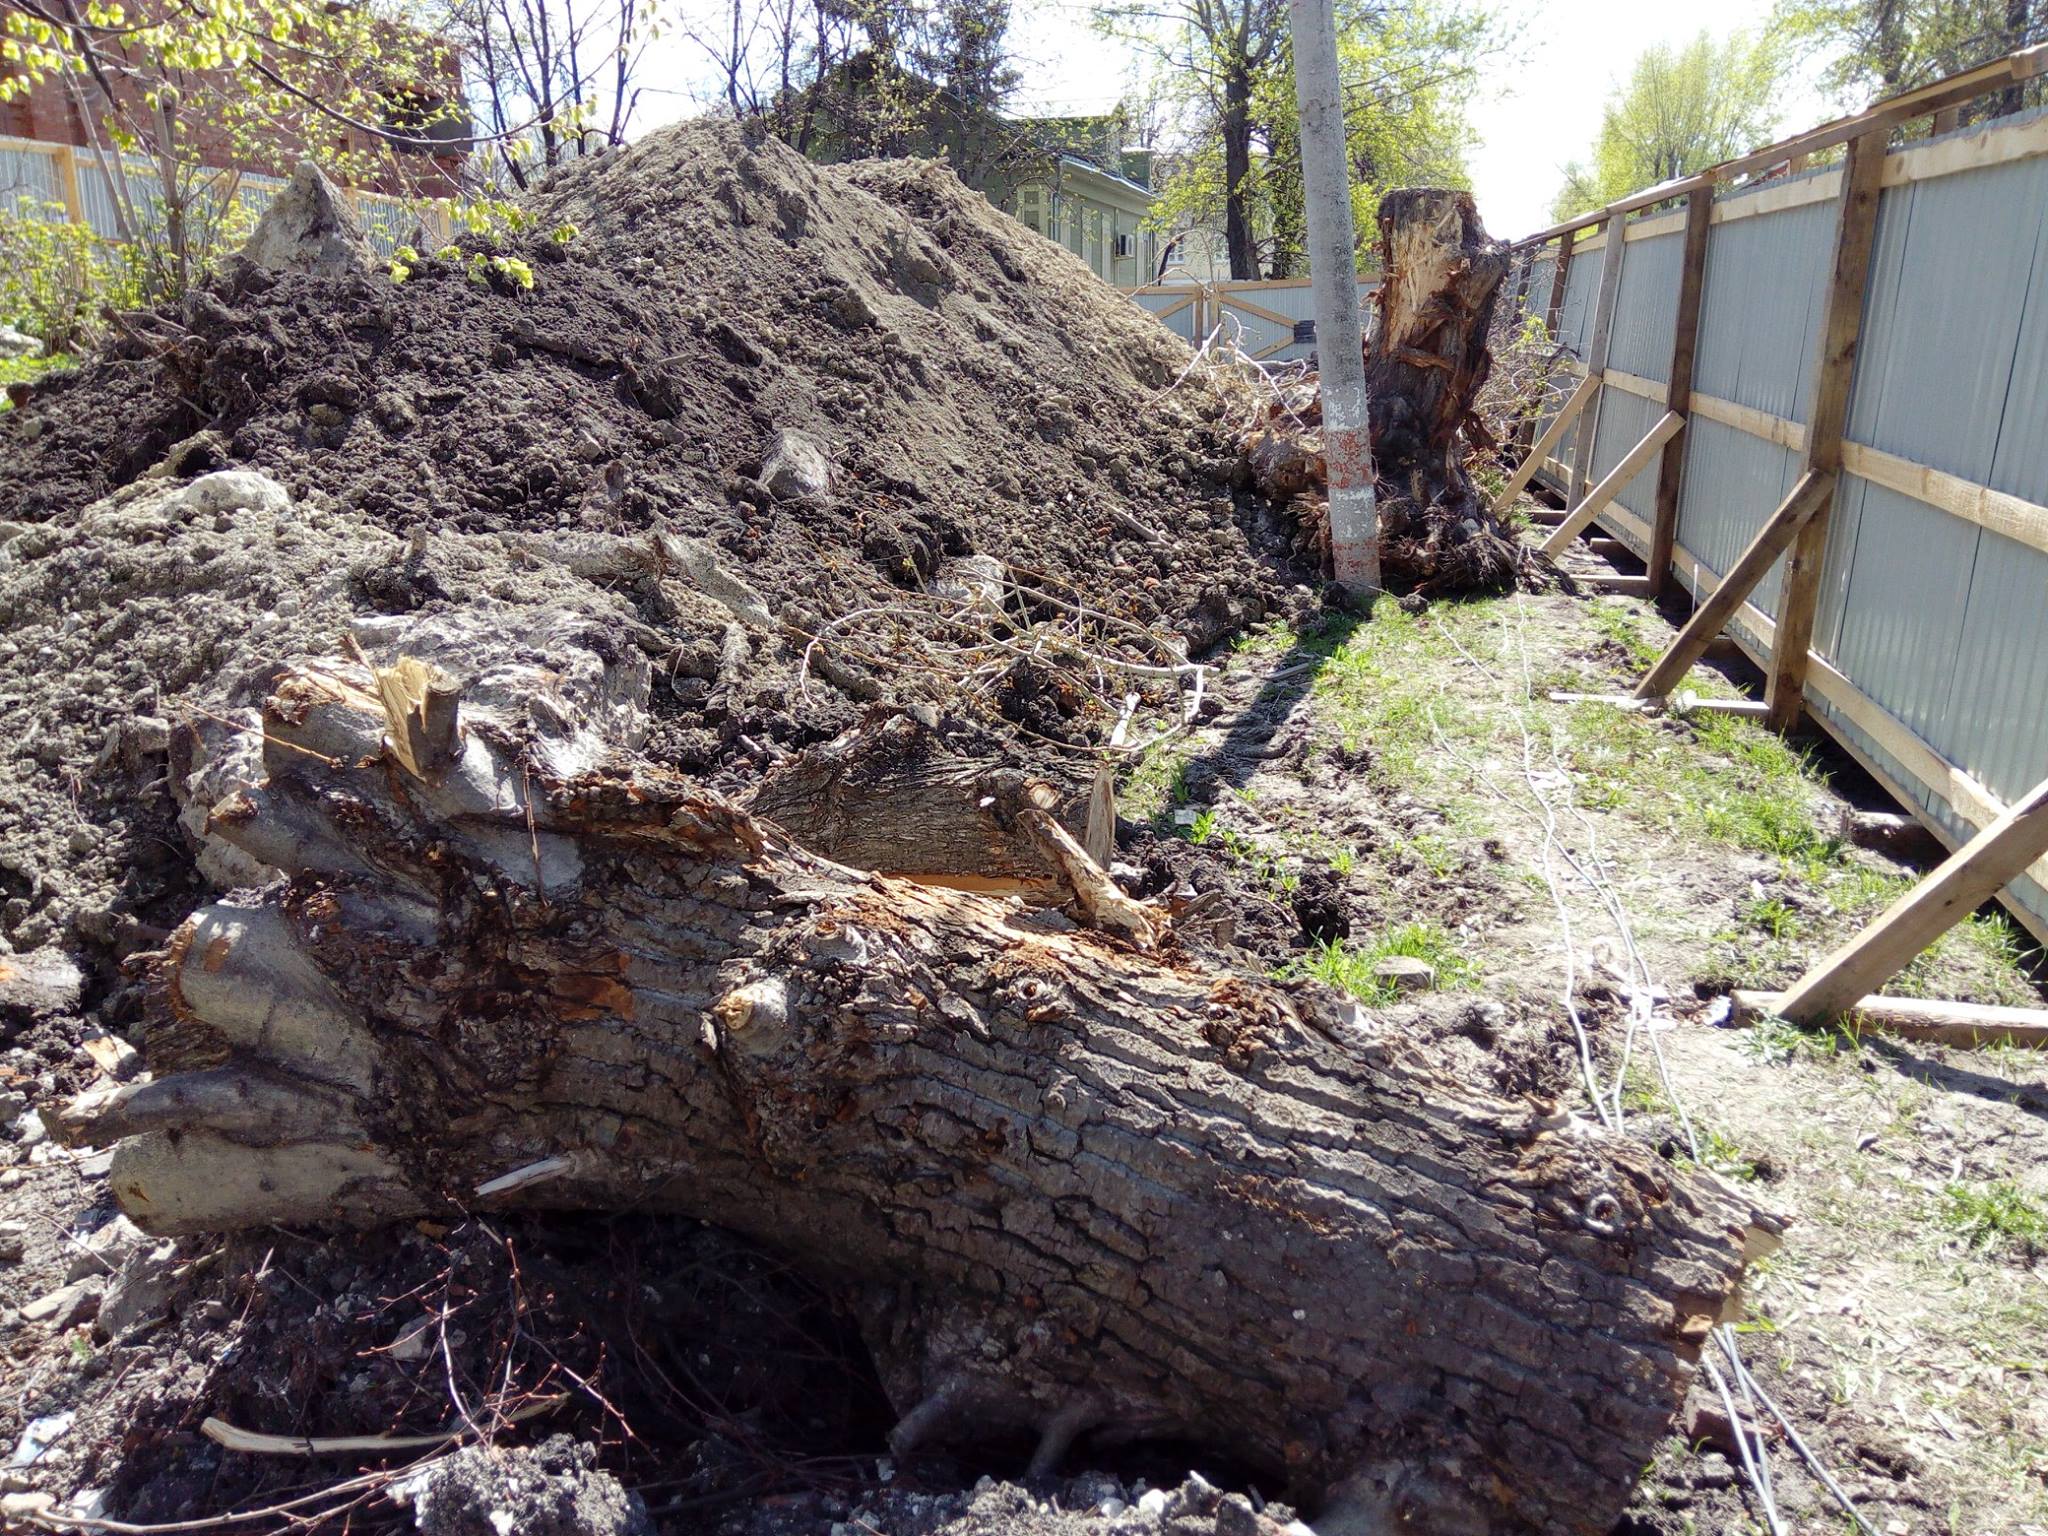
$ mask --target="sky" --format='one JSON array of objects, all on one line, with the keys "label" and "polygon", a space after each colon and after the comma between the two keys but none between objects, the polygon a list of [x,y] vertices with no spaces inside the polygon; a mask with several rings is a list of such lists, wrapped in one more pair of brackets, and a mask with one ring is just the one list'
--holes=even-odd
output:
[{"label": "sky", "polygon": [[[1641,51],[1657,43],[1682,44],[1704,29],[1720,37],[1735,29],[1758,29],[1772,8],[1771,0],[1491,0],[1492,5],[1523,25],[1523,40],[1511,57],[1488,64],[1469,112],[1478,141],[1468,159],[1481,219],[1495,237],[1516,238],[1545,226],[1568,159],[1588,157],[1604,105]],[[1138,81],[1143,63],[1127,49],[1092,32],[1086,0],[1014,0],[1011,40],[1023,80],[1013,109],[1023,114],[1078,114],[1109,111]],[[651,57],[637,129],[641,131],[691,113],[702,85],[702,54],[678,30]],[[1786,91],[1779,131],[1789,133],[1834,115],[1828,103],[1803,82]],[[685,0],[685,11],[714,4],[716,0]]]}]

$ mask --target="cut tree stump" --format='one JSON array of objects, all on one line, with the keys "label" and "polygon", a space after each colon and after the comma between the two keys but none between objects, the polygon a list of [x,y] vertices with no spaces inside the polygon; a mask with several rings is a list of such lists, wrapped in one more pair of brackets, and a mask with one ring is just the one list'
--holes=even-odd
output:
[{"label": "cut tree stump", "polygon": [[[1469,193],[1442,189],[1406,189],[1385,194],[1377,212],[1382,280],[1375,297],[1377,324],[1366,351],[1366,375],[1383,573],[1419,593],[1511,589],[1532,567],[1533,553],[1507,532],[1472,481],[1466,465],[1474,448],[1495,448],[1474,409],[1493,362],[1486,341],[1494,307],[1510,262],[1506,246],[1487,238]],[[1285,501],[1323,491],[1326,474],[1320,438],[1304,442],[1304,430],[1316,431],[1320,408],[1273,407],[1246,452],[1253,477],[1270,498]],[[1330,569],[1326,508],[1301,508],[1304,530]]]},{"label": "cut tree stump", "polygon": [[[1428,1532],[1605,1532],[1685,1397],[1698,1353],[1775,1224],[1734,1188],[1540,1103],[1500,1101],[1439,1070],[1400,1030],[1321,984],[1223,974],[1192,961],[1154,923],[1154,950],[1021,902],[862,872],[806,850],[781,826],[653,765],[635,752],[646,673],[622,680],[599,639],[548,668],[503,664],[461,695],[451,761],[426,778],[400,766],[369,674],[341,665],[285,673],[264,712],[266,782],[216,807],[214,829],[287,876],[262,894],[203,907],[159,957],[150,1080],[63,1124],[70,1140],[118,1141],[110,1182],[123,1208],[150,1232],[389,1220],[483,1205],[684,1212],[744,1233],[855,1296],[900,1423],[895,1448],[1019,1428],[1041,1433],[1044,1468],[1077,1433],[1210,1444],[1313,1505],[1339,1486]],[[1065,879],[1060,824],[1024,793],[1003,814]],[[830,786],[798,776],[781,785],[778,807],[831,804]]]},{"label": "cut tree stump", "polygon": [[1374,463],[1380,486],[1383,559],[1425,590],[1502,589],[1513,586],[1527,557],[1474,486],[1466,466],[1472,447],[1494,448],[1475,412],[1477,396],[1493,366],[1487,340],[1500,285],[1511,263],[1506,246],[1487,237],[1470,194],[1447,189],[1407,189],[1387,193],[1377,211],[1382,282],[1374,297],[1379,319],[1367,355],[1367,377]]}]

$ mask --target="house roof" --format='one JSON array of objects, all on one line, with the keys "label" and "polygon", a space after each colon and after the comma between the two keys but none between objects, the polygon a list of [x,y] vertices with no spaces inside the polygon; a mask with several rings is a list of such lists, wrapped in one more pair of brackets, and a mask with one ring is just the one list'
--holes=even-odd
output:
[{"label": "house roof", "polygon": [[1149,204],[1157,195],[1154,189],[1108,169],[1097,162],[1076,154],[1061,152],[1057,158],[1063,169],[1068,168],[1080,170],[1127,190]]}]

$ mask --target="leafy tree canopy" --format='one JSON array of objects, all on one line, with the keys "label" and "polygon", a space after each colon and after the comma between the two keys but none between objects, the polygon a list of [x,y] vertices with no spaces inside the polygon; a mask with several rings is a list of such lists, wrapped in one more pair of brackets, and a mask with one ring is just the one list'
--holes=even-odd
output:
[{"label": "leafy tree canopy", "polygon": [[1598,208],[1633,192],[1694,173],[1770,142],[1779,121],[1777,101],[1785,72],[1785,54],[1775,38],[1736,33],[1718,42],[1706,31],[1677,50],[1660,45],[1643,52],[1606,109],[1589,161],[1570,163],[1552,211],[1561,220]]}]

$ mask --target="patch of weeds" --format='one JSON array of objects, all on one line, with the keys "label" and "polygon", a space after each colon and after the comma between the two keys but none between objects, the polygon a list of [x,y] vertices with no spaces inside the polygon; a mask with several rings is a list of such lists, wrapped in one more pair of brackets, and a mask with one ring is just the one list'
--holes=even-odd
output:
[{"label": "patch of weeds", "polygon": [[1470,647],[1457,640],[1454,632],[1477,623],[1478,604],[1447,605],[1418,620],[1390,602],[1381,602],[1369,621],[1357,624],[1315,678],[1314,690],[1324,715],[1350,750],[1371,746],[1379,778],[1408,788],[1433,776],[1438,737],[1469,747],[1485,739],[1487,728],[1468,708],[1449,696],[1430,662],[1464,666]]},{"label": "patch of weeds", "polygon": [[1184,835],[1187,841],[1196,846],[1206,845],[1215,834],[1217,827],[1217,813],[1213,808],[1200,812],[1184,830]]},{"label": "patch of weeds", "polygon": [[1846,1048],[1853,1051],[1859,1042],[1836,1028],[1806,1029],[1774,1015],[1759,1018],[1744,1035],[1741,1048],[1753,1059],[1765,1064],[1780,1064],[1798,1060],[1833,1060]]},{"label": "patch of weeds", "polygon": [[1799,953],[1785,942],[1772,939],[1760,941],[1752,928],[1731,928],[1715,933],[1708,959],[1701,972],[1701,978],[1720,987],[1745,990],[1767,990],[1787,970],[1796,967],[1800,961]]},{"label": "patch of weeds", "polygon": [[2025,1006],[2039,1004],[2039,994],[2029,974],[2040,962],[2040,952],[2028,946],[2016,925],[2004,913],[1971,913],[1950,929],[1905,967],[1883,990],[1901,996],[1955,997],[1968,1001]]},{"label": "patch of weeds", "polygon": [[1656,1114],[1668,1112],[1669,1105],[1656,1076],[1638,1059],[1631,1058],[1624,1076],[1621,1103],[1625,1112],[1635,1114]]},{"label": "patch of weeds", "polygon": [[1596,630],[1623,652],[1632,670],[1638,672],[1647,671],[1661,656],[1663,650],[1643,633],[1641,616],[1637,610],[1625,604],[1604,600],[1593,603],[1586,612]]},{"label": "patch of weeds", "polygon": [[1944,1187],[1945,1202],[1939,1218],[1973,1249],[2017,1248],[2030,1254],[2048,1243],[2048,1212],[2010,1180],[1972,1186],[1953,1182]]},{"label": "patch of weeds", "polygon": [[1157,823],[1173,807],[1185,804],[1189,796],[1187,771],[1195,751],[1195,744],[1186,737],[1178,737],[1146,751],[1128,774],[1118,792],[1119,807],[1123,814],[1135,821]]},{"label": "patch of weeds", "polygon": [[1736,1143],[1722,1131],[1712,1126],[1703,1126],[1701,1137],[1701,1160],[1704,1167],[1723,1176],[1740,1181],[1755,1181],[1759,1175],[1754,1162],[1743,1155]]},{"label": "patch of weeds", "polygon": [[1274,620],[1246,631],[1238,636],[1231,645],[1232,655],[1281,655],[1294,648],[1297,642],[1296,632],[1283,620]]},{"label": "patch of weeds", "polygon": [[1329,859],[1329,866],[1332,872],[1341,877],[1347,878],[1353,874],[1356,868],[1357,856],[1355,848],[1347,843],[1339,846]]},{"label": "patch of weeds", "polygon": [[1741,918],[1745,925],[1767,935],[1775,941],[1784,941],[1798,936],[1801,924],[1797,909],[1781,897],[1774,896],[1764,899],[1746,901],[1741,910]]},{"label": "patch of weeds", "polygon": [[1772,854],[1811,873],[1822,872],[1840,861],[1843,846],[1840,838],[1820,831],[1813,818],[1810,800],[1818,775],[1807,753],[1789,746],[1781,737],[1744,717],[1712,712],[1692,723],[1698,745],[1722,759],[1728,772],[1707,775],[1699,787],[1722,791],[1702,807],[1703,826],[1710,835],[1757,852]]},{"label": "patch of weeds", "polygon": [[[67,354],[59,353],[16,358],[0,358],[0,386],[18,382],[29,382],[44,374],[75,366],[76,359]],[[11,401],[0,387],[0,412],[13,408]]]},{"label": "patch of weeds", "polygon": [[1338,939],[1316,945],[1307,959],[1293,963],[1288,974],[1313,976],[1341,989],[1369,1006],[1381,1006],[1393,1002],[1400,992],[1395,984],[1374,974],[1378,962],[1395,956],[1422,960],[1433,968],[1437,990],[1461,990],[1477,984],[1478,968],[1457,946],[1452,936],[1438,924],[1424,921],[1389,926],[1364,944]]},{"label": "patch of weeds", "polygon": [[1419,864],[1433,876],[1442,879],[1458,871],[1464,862],[1457,848],[1447,837],[1435,832],[1423,832],[1412,837],[1395,840],[1388,850],[1397,856],[1405,855]]},{"label": "patch of weeds", "polygon": [[1746,717],[1717,713],[1698,714],[1678,723],[1600,705],[1569,705],[1561,733],[1572,767],[1582,776],[1581,804],[1612,804],[1677,831],[1695,831],[1748,851],[1775,856],[1790,871],[1810,880],[1824,879],[1842,864],[1842,840],[1821,830],[1813,814],[1819,776],[1806,756]]}]

